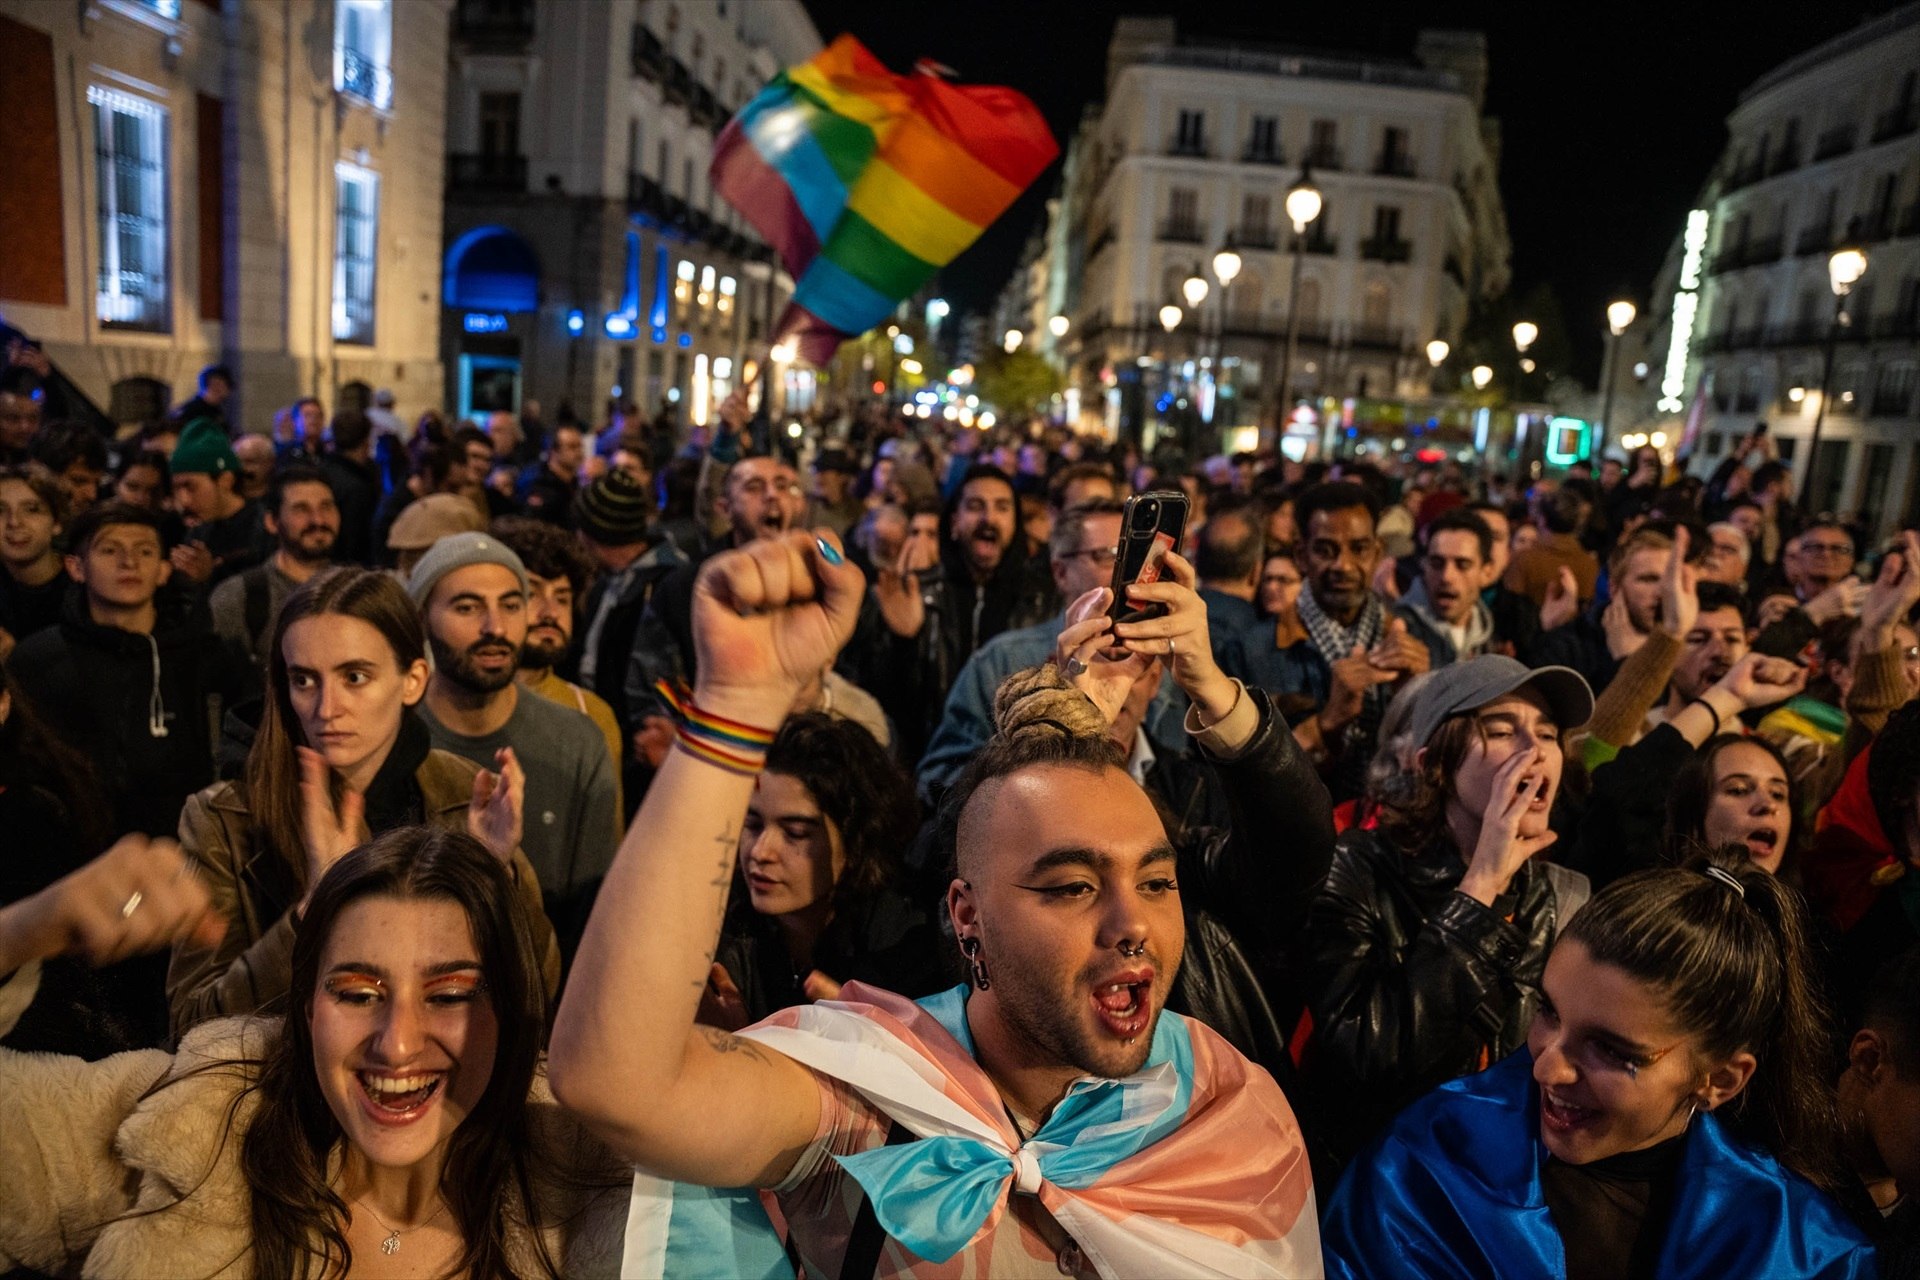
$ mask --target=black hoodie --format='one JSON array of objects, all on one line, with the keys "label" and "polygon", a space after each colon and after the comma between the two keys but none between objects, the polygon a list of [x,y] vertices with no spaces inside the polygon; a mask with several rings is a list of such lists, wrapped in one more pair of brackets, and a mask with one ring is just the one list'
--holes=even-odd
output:
[{"label": "black hoodie", "polygon": [[214,780],[212,730],[215,698],[226,692],[218,679],[220,649],[205,625],[203,608],[193,608],[190,597],[164,589],[156,600],[158,616],[152,636],[101,625],[90,618],[85,591],[70,592],[61,622],[21,641],[8,667],[44,721],[69,745],[89,757],[111,808],[113,834],[175,835],[185,798]]}]

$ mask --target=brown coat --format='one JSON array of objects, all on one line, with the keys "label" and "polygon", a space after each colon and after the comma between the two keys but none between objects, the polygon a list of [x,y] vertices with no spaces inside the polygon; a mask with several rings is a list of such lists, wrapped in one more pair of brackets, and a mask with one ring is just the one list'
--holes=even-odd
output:
[{"label": "brown coat", "polygon": [[[187,800],[180,822],[180,840],[185,852],[199,865],[215,909],[228,924],[224,938],[212,948],[183,945],[175,949],[166,979],[172,1030],[176,1041],[196,1024],[215,1018],[253,1012],[286,992],[290,984],[294,933],[291,910],[305,893],[303,865],[254,845],[252,818],[239,786],[227,781],[205,789]],[[423,796],[426,823],[443,829],[464,831],[477,766],[453,753],[431,750],[414,775]],[[517,848],[510,866],[527,911],[549,996],[558,992],[561,960],[533,867]]]},{"label": "brown coat", "polygon": [[[144,1049],[94,1061],[0,1049],[0,1274],[15,1266],[98,1280],[186,1277],[246,1280],[254,1276],[250,1222],[250,1193],[240,1161],[242,1138],[257,1114],[259,1058],[280,1025],[275,1018],[220,1019],[193,1028],[176,1054]],[[546,1228],[542,1241],[566,1277],[613,1277],[619,1273],[630,1190],[630,1172],[560,1109],[539,1073],[527,1102],[536,1151],[547,1153],[535,1169]],[[510,1189],[505,1240],[509,1262],[518,1276],[543,1274],[515,1192]],[[0,1035],[12,1025],[38,986],[36,964],[0,985]]]}]

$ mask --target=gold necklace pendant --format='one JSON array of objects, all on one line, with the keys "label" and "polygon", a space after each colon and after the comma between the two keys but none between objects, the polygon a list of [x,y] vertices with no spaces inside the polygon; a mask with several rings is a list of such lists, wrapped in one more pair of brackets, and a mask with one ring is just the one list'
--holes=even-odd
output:
[{"label": "gold necklace pendant", "polygon": [[383,1240],[380,1247],[384,1255],[392,1256],[398,1252],[400,1245],[400,1233],[396,1230],[390,1230],[390,1234]]}]

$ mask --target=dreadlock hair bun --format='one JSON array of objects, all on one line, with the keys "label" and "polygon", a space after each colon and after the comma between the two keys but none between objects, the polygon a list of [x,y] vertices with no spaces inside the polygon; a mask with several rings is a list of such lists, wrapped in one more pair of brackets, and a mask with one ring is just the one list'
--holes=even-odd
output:
[{"label": "dreadlock hair bun", "polygon": [[1107,740],[1108,724],[1098,707],[1068,680],[1057,666],[1050,662],[1013,673],[1002,682],[995,694],[993,713],[994,738],[1011,742],[1030,741],[1038,735],[1054,735],[1069,739]]}]

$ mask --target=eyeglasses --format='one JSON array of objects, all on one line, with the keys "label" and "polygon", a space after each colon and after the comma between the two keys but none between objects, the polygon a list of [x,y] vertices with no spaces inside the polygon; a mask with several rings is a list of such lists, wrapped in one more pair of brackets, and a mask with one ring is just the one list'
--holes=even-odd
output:
[{"label": "eyeglasses", "polygon": [[1803,543],[1801,549],[1803,553],[1827,556],[1844,556],[1850,558],[1854,555],[1853,547],[1849,544],[1821,543]]},{"label": "eyeglasses", "polygon": [[1087,557],[1098,567],[1104,568],[1111,567],[1118,558],[1117,549],[1110,547],[1084,549],[1065,553],[1058,558],[1065,560]]}]

